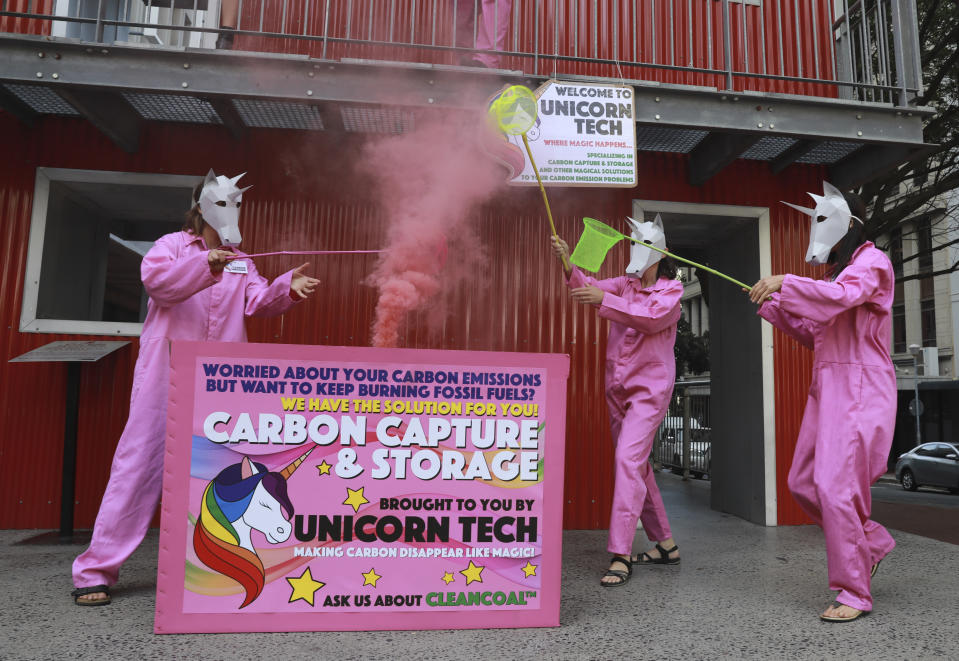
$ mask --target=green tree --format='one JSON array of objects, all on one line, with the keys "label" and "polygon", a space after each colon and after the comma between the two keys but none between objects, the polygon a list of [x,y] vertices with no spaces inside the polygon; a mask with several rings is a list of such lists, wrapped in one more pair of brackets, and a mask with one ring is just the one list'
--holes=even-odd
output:
[{"label": "green tree", "polygon": [[[937,112],[924,121],[924,141],[937,146],[921,157],[870,181],[858,191],[869,209],[866,225],[867,236],[874,240],[900,226],[903,221],[926,217],[934,223],[934,232],[938,237],[957,226],[959,198],[959,139],[959,9],[959,0],[917,0],[919,38],[923,76],[921,94],[912,102],[917,106],[930,106]],[[947,273],[959,269],[959,261],[946,269],[931,273],[924,273],[922,277]],[[932,241],[932,250],[943,249],[957,240]]]}]

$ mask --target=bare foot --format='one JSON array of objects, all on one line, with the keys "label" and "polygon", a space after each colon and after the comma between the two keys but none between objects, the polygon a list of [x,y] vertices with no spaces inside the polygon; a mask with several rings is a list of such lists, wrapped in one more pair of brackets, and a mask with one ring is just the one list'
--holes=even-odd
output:
[{"label": "bare foot", "polygon": [[106,601],[109,602],[110,596],[104,592],[96,592],[83,595],[77,596],[76,601],[82,605],[94,604]]},{"label": "bare foot", "polygon": [[601,579],[601,583],[604,585],[616,585],[624,583],[628,580],[631,569],[625,562],[614,558],[610,565],[608,571],[624,572],[622,576],[618,575],[604,575]]},{"label": "bare foot", "polygon": [[838,604],[831,605],[822,613],[821,617],[836,620],[854,620],[864,613],[862,611],[843,604],[837,603]]},{"label": "bare foot", "polygon": [[[646,563],[654,562],[661,558],[662,554],[657,547],[661,547],[667,551],[667,559],[674,562],[679,560],[680,556],[678,547],[672,537],[658,542],[653,548],[644,552],[649,559]],[[642,559],[643,553],[632,558],[633,564],[644,564]]]}]

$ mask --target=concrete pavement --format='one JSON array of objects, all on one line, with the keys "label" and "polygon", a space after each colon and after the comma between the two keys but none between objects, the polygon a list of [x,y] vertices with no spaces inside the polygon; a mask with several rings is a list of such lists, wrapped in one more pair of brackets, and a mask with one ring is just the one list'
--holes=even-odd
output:
[{"label": "concrete pavement", "polygon": [[[560,628],[471,631],[179,635],[156,636],[152,633],[157,539],[155,530],[125,567],[111,607],[77,608],[70,598],[70,562],[80,547],[15,545],[33,531],[0,531],[0,582],[7,601],[0,611],[0,656],[4,659],[396,659],[666,659],[959,659],[959,619],[955,616],[959,584],[959,548],[945,542],[893,531],[899,546],[883,563],[874,583],[875,612],[855,623],[825,624],[816,617],[833,596],[827,589],[824,542],[820,530],[812,526],[765,528],[708,509],[708,483],[660,473],[658,477],[683,559],[681,567],[638,567],[629,585],[614,589],[599,588],[598,579],[607,561],[604,531],[569,531],[564,534],[563,591]],[[646,548],[645,536],[639,532],[636,549]]]}]

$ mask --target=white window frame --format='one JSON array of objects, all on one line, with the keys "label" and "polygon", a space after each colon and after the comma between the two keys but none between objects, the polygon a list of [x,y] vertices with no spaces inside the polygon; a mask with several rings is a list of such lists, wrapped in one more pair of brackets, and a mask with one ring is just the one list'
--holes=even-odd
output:
[{"label": "white window frame", "polygon": [[194,175],[181,175],[37,167],[36,173],[23,296],[19,328],[22,333],[45,333],[124,336],[135,337],[141,334],[143,323],[60,319],[37,319],[37,308],[51,182],[89,183],[170,187],[191,190],[201,178]]},{"label": "white window frame", "polygon": [[[764,431],[763,445],[764,449],[763,461],[765,480],[765,526],[778,526],[778,511],[775,420],[775,394],[773,342],[773,329],[771,324],[763,323],[761,329],[762,399]],[[755,218],[758,235],[758,254],[759,274],[771,273],[771,257],[772,251],[769,208],[731,205],[661,201],[646,199],[633,199],[633,218],[649,218],[658,212],[706,216]]]}]

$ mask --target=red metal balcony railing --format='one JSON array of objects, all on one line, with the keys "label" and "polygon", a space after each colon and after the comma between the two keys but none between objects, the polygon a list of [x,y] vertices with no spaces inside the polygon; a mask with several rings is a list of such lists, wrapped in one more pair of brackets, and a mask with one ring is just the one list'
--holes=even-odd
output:
[{"label": "red metal balcony railing", "polygon": [[777,92],[905,105],[920,92],[921,76],[919,65],[915,0],[655,0],[0,0],[0,31],[68,37],[101,43],[140,42],[160,47],[214,47],[232,38],[232,49],[303,55],[328,60],[363,59],[451,65],[480,65],[550,76],[579,75],[703,86],[725,90]]}]

